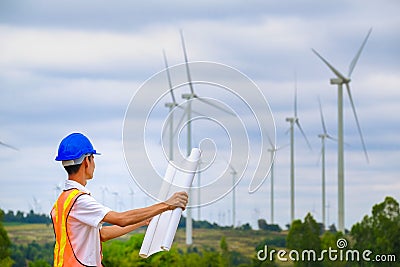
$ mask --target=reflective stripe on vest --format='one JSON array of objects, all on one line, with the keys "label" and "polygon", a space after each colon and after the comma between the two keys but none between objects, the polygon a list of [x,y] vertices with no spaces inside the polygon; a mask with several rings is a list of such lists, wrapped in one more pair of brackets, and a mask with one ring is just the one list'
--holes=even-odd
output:
[{"label": "reflective stripe on vest", "polygon": [[77,259],[70,242],[67,230],[67,220],[70,212],[77,198],[85,193],[76,189],[70,189],[63,192],[59,197],[53,207],[51,214],[56,241],[54,249],[54,267],[75,266],[85,266]]}]

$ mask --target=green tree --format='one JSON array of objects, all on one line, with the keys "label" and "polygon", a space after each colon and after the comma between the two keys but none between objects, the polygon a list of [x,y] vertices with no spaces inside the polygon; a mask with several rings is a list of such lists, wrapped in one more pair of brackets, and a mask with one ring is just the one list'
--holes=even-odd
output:
[{"label": "green tree", "polygon": [[[337,245],[337,241],[342,238],[344,238],[344,234],[341,232],[336,232],[334,233],[329,231],[325,231],[321,238],[321,249],[323,250],[327,250],[331,249],[338,250]],[[323,254],[325,255],[323,259],[323,266],[326,267],[339,267],[350,266],[348,262],[342,261],[333,261],[326,255],[328,254]],[[346,250],[348,249],[344,249],[342,250]]]},{"label": "green tree", "polygon": [[2,222],[3,220],[4,214],[3,210],[0,209],[0,266],[4,267],[8,267],[12,266],[13,262],[10,256],[11,252],[10,248],[11,246],[11,242],[8,236],[7,232],[3,226]]},{"label": "green tree", "polygon": [[139,266],[152,266],[150,262],[151,258],[147,259],[142,259],[139,255],[139,251],[144,238],[144,234],[136,234],[131,236],[129,240],[124,242],[120,240],[114,240],[103,243],[103,261],[105,266],[116,266],[120,267]]},{"label": "green tree", "polygon": [[[390,254],[396,256],[397,263],[393,262],[380,263],[380,266],[400,266],[399,260],[400,258],[400,214],[399,203],[393,198],[389,196],[385,198],[384,202],[374,205],[372,209],[372,215],[370,216],[366,215],[361,222],[354,224],[351,230],[351,235],[354,241],[354,248],[360,251],[367,250],[367,249],[372,251],[374,255],[386,255]],[[365,262],[363,266],[373,266],[373,264]]]},{"label": "green tree", "polygon": [[[290,228],[287,238],[287,247],[298,252],[299,255],[298,260],[293,264],[296,266],[321,266],[321,264],[315,260],[319,257],[321,250],[321,242],[319,236],[320,231],[320,227],[309,212],[304,219],[304,223],[301,222],[301,220],[294,220]],[[308,254],[308,251],[313,252]]]},{"label": "green tree", "polygon": [[228,244],[225,236],[222,236],[221,240],[220,241],[220,248],[222,252],[222,260],[223,266],[231,266],[230,253],[229,254]]},{"label": "green tree", "polygon": [[32,262],[29,262],[28,266],[31,267],[51,267],[51,265],[49,263],[42,259],[39,259]]}]

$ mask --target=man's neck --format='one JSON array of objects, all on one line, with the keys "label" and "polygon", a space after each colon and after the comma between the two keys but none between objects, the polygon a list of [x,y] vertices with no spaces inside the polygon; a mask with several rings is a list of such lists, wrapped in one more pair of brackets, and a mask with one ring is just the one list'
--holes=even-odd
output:
[{"label": "man's neck", "polygon": [[83,177],[85,176],[79,175],[79,171],[78,173],[74,174],[68,176],[68,180],[71,180],[76,182],[82,185],[82,186],[86,186],[87,182],[87,180]]}]

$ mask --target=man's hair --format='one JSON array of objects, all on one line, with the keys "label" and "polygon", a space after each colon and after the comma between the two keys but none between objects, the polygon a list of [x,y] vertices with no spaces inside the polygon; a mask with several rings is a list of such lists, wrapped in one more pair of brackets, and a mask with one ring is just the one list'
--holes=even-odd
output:
[{"label": "man's hair", "polygon": [[75,164],[77,165],[64,166],[65,169],[69,175],[70,175],[74,174],[78,172],[82,164]]},{"label": "man's hair", "polygon": [[[72,165],[68,166],[64,166],[65,169],[69,175],[70,175],[74,174],[78,172],[82,164],[82,163],[80,164]],[[86,157],[88,158],[89,162],[91,161],[91,156]]]}]

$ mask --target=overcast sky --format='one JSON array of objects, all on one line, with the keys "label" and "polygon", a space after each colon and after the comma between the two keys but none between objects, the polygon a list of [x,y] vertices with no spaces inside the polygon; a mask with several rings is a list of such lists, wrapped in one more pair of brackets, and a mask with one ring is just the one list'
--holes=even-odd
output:
[{"label": "overcast sky", "polygon": [[[366,1],[360,0],[310,1],[141,1],[56,1],[42,0],[22,1],[2,0],[0,6],[0,141],[18,148],[18,151],[0,145],[0,208],[27,211],[31,208],[48,214],[56,196],[56,185],[62,185],[66,175],[60,164],[54,161],[59,143],[64,136],[75,131],[86,133],[102,156],[96,157],[95,179],[89,182],[88,187],[97,199],[114,209],[120,210],[152,203],[151,199],[142,192],[132,179],[125,161],[122,138],[124,118],[131,99],[143,83],[164,68],[162,49],[166,51],[171,66],[184,62],[178,30],[184,31],[189,60],[218,62],[236,69],[254,81],[266,98],[273,114],[276,126],[276,144],[285,147],[277,152],[275,164],[275,221],[283,227],[290,219],[289,146],[288,124],[284,118],[293,115],[293,100],[296,75],[298,94],[298,116],[312,146],[310,151],[299,131],[296,131],[296,218],[303,218],[310,211],[321,222],[321,186],[320,141],[317,136],[322,131],[317,98],[321,99],[328,131],[333,136],[337,136],[337,90],[328,80],[334,76],[323,62],[310,51],[314,48],[342,73],[347,74],[350,63],[357,52],[369,29],[373,30],[352,75],[352,93],[369,155],[369,164],[365,158],[348,97],[344,93],[345,137],[345,224],[348,229],[371,211],[372,206],[390,195],[400,201],[400,126],[397,114],[400,114],[400,16],[400,3],[396,0]],[[249,222],[255,227],[257,218],[263,218],[270,222],[270,179],[266,181],[256,193],[248,195],[245,176],[237,188],[237,223]],[[337,143],[327,142],[327,180],[328,222],[337,224]],[[200,217],[223,224],[231,224],[231,194],[202,209]],[[155,111],[154,120],[166,118],[168,109]],[[147,161],[147,154],[137,152],[134,156],[134,162]],[[232,104],[221,95],[209,93],[208,97]],[[156,155],[160,139],[154,134],[153,147]],[[258,112],[265,111],[255,103],[251,107]]]}]

